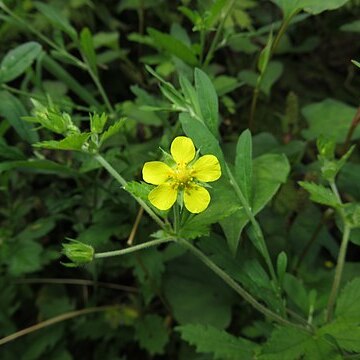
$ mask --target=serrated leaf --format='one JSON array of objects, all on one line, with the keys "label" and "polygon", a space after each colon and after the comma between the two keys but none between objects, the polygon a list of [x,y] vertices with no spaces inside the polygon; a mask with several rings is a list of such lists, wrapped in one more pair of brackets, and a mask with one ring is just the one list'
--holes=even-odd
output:
[{"label": "serrated leaf", "polygon": [[83,146],[91,134],[87,133],[82,133],[80,134],[72,134],[68,136],[62,140],[58,141],[53,140],[40,142],[33,145],[35,147],[48,149],[61,150],[74,150],[81,151]]},{"label": "serrated leaf", "polygon": [[263,348],[259,357],[259,360],[298,360],[303,358],[307,360],[315,360],[338,359],[334,347],[325,340],[317,335],[313,336],[309,333],[294,328],[286,327],[281,327],[273,331],[270,339]]},{"label": "serrated leaf", "polygon": [[218,111],[218,97],[216,91],[212,82],[206,74],[200,69],[196,68],[194,73],[195,83],[195,87],[203,120],[205,124],[214,135],[216,137],[218,137],[218,128],[219,124]]},{"label": "serrated leaf", "polygon": [[336,308],[335,315],[339,318],[344,320],[348,320],[349,322],[359,324],[360,322],[360,278],[358,277],[347,284],[343,289],[338,298]]},{"label": "serrated leaf", "polygon": [[153,314],[149,314],[143,318],[138,321],[135,325],[136,332],[135,336],[139,343],[142,348],[148,351],[151,355],[160,354],[164,354],[164,348],[167,343],[169,339],[169,336],[164,323],[164,319],[157,315]]},{"label": "serrated leaf", "polygon": [[30,67],[33,62],[38,56],[42,52],[42,47],[39,43],[35,42],[28,42],[23,44],[8,52],[3,59],[0,65],[0,82],[8,82],[13,80],[19,76]]},{"label": "serrated leaf", "polygon": [[198,353],[212,354],[214,359],[225,360],[249,360],[254,359],[254,354],[258,347],[256,344],[248,340],[234,336],[222,330],[220,330],[211,326],[207,326],[198,324],[190,324],[176,327],[176,330],[180,332],[182,339],[186,341],[191,345],[195,346]]},{"label": "serrated leaf", "polygon": [[237,144],[236,150],[235,165],[235,177],[238,184],[243,194],[249,203],[252,198],[252,141],[251,134],[249,130],[245,130],[239,137]]},{"label": "serrated leaf", "polygon": [[360,352],[360,325],[353,325],[348,322],[343,322],[340,320],[332,323],[320,329],[320,333],[324,335],[328,334],[332,336],[335,340],[339,347],[344,350],[350,352]]},{"label": "serrated leaf", "polygon": [[330,189],[318,184],[308,182],[304,182],[300,181],[299,184],[302,187],[310,193],[310,199],[315,202],[335,208],[340,206],[341,205],[337,197],[336,196]]},{"label": "serrated leaf", "polygon": [[115,135],[119,132],[120,132],[124,125],[125,119],[121,119],[112,125],[101,135],[100,140],[100,145],[101,145],[109,138]]},{"label": "serrated leaf", "polygon": [[186,63],[192,66],[197,66],[198,61],[192,49],[187,46],[182,42],[174,37],[168,34],[166,34],[152,28],[149,28],[148,31],[149,34],[154,41],[157,46],[164,49],[170,53],[170,54],[175,56],[182,60]]}]

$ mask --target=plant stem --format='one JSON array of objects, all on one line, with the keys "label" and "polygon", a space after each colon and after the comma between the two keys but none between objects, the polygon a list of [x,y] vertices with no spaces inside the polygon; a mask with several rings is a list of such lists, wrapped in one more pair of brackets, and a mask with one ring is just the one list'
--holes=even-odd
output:
[{"label": "plant stem", "polygon": [[[115,170],[109,162],[99,154],[95,154],[94,157],[114,178],[117,181],[124,187],[126,187],[127,183],[125,179]],[[141,205],[148,214],[160,227],[164,229],[165,228],[165,224],[164,223],[147,204],[141,199],[137,197],[133,196],[137,202]]]},{"label": "plant stem", "polygon": [[99,312],[116,309],[121,308],[121,305],[112,305],[110,306],[104,306],[88,308],[83,309],[75,311],[68,312],[41,322],[16,332],[0,339],[0,346],[5,344],[18,338],[51,325],[76,317],[92,313]]},{"label": "plant stem", "polygon": [[251,209],[246,199],[236,181],[230,169],[226,163],[226,170],[228,175],[230,179],[230,182],[236,193],[239,199],[242,206],[243,206],[247,216],[249,220],[253,226],[254,230],[254,234],[258,242],[261,252],[268,267],[271,277],[276,285],[278,286],[278,282],[274,267],[272,263],[271,258],[266,245],[261,229],[251,210]]},{"label": "plant stem", "polygon": [[264,315],[277,322],[281,324],[298,328],[309,332],[309,329],[299,324],[291,322],[270,310],[260,303],[249,293],[240,285],[234,280],[224,271],[219,267],[202,252],[189,242],[184,239],[179,238],[177,241],[182,246],[187,248],[192,254],[198,258],[208,267],[215,273],[226,283],[234,290],[246,301],[252,305],[253,307]]},{"label": "plant stem", "polygon": [[235,3],[235,0],[231,0],[228,6],[228,8],[223,16],[217,29],[214,37],[210,46],[210,48],[204,61],[203,66],[204,67],[208,66],[213,57],[215,51],[218,44],[219,39],[226,20],[232,9]]},{"label": "plant stem", "polygon": [[115,112],[115,111],[109,100],[109,99],[100,81],[98,76],[94,73],[89,64],[86,61],[86,68],[98,89],[100,94],[103,99],[106,106],[111,115],[114,116]]},{"label": "plant stem", "polygon": [[[331,321],[333,316],[334,308],[338,293],[341,282],[342,275],[346,256],[348,243],[350,238],[351,228],[348,224],[346,220],[345,214],[343,209],[339,207],[339,212],[344,226],[343,230],[343,234],[340,248],[337,261],[334,278],[327,306],[327,322]],[[340,203],[343,204],[338,190],[336,184],[333,179],[330,183],[330,187]]]},{"label": "plant stem", "polygon": [[357,127],[360,123],[360,107],[359,107],[353,119],[350,127],[348,131],[344,145],[342,149],[342,154],[344,154],[346,153],[348,149],[353,135]]},{"label": "plant stem", "polygon": [[164,243],[173,241],[173,238],[168,238],[164,239],[158,239],[147,242],[129,247],[124,249],[111,251],[100,253],[95,253],[94,255],[94,259],[111,257],[115,256],[119,256],[134,252],[145,249],[162,244]]},{"label": "plant stem", "polygon": [[[253,97],[252,97],[250,113],[248,127],[251,131],[253,126],[253,125],[257,107],[258,96],[260,91],[260,87],[266,70],[265,68],[264,71],[259,75],[257,83],[255,88],[253,92]],[[269,61],[270,63],[271,58],[275,51],[282,37],[286,31],[290,23],[293,18],[300,10],[296,10],[282,21],[281,25],[273,42],[271,49]]]},{"label": "plant stem", "polygon": [[345,223],[343,234],[341,245],[337,261],[333,283],[327,307],[327,322],[330,322],[332,320],[334,309],[334,307],[338,293],[343,271],[343,267],[344,267],[347,249],[349,239],[351,230],[349,226]]}]

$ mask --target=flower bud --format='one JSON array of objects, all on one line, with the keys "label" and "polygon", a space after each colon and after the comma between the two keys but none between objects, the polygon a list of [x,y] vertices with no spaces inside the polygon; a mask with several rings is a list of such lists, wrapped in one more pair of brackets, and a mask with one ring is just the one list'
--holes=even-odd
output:
[{"label": "flower bud", "polygon": [[86,264],[92,261],[94,257],[94,248],[91,246],[78,241],[69,238],[70,242],[65,244],[62,244],[63,248],[62,253],[68,258],[72,261],[72,263],[62,264],[69,267],[74,267]]}]

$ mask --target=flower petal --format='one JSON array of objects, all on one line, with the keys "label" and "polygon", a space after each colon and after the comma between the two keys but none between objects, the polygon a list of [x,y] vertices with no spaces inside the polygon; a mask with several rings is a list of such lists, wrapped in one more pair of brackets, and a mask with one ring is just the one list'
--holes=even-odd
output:
[{"label": "flower petal", "polygon": [[192,168],[194,173],[192,173],[193,177],[200,181],[206,182],[210,182],[215,181],[220,178],[221,174],[221,168],[218,159],[213,155],[204,155],[197,160],[194,164]]},{"label": "flower petal", "polygon": [[193,160],[195,156],[195,147],[192,140],[190,138],[183,136],[179,136],[174,139],[171,145],[171,153],[174,159],[177,163],[184,163],[186,164]]},{"label": "flower petal", "polygon": [[173,171],[169,166],[162,162],[158,161],[152,161],[150,162],[146,162],[144,165],[142,172],[144,181],[151,184],[158,185],[159,185],[167,181],[171,176],[173,172]]},{"label": "flower petal", "polygon": [[164,184],[160,185],[154,189],[149,193],[148,198],[152,205],[161,210],[168,210],[175,203],[177,196],[177,190],[169,184]]},{"label": "flower petal", "polygon": [[193,185],[189,188],[185,189],[184,194],[184,199],[185,207],[192,213],[199,213],[203,211],[208,207],[210,200],[210,195],[208,191],[203,187],[198,185]]}]

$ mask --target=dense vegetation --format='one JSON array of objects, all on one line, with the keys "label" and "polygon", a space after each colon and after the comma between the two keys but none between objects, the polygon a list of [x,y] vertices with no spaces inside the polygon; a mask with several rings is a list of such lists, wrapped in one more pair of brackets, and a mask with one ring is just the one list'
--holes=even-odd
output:
[{"label": "dense vegetation", "polygon": [[180,1],[150,0],[59,0],[37,1],[4,0],[0,2],[0,282],[0,360],[55,359],[163,359],[196,360],[217,359],[305,360],[360,359],[360,153],[356,145],[360,137],[359,79],[360,55],[360,2],[356,0],[184,0]]}]

